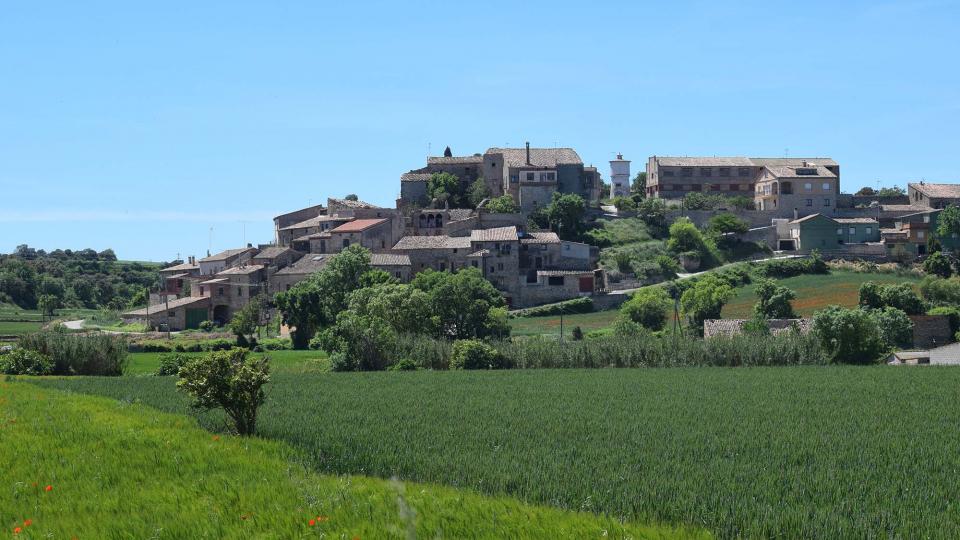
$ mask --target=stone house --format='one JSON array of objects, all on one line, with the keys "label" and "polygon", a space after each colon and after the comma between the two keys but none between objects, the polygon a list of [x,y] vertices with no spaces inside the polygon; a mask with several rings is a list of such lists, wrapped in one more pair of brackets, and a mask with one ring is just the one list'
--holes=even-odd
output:
[{"label": "stone house", "polygon": [[898,217],[891,228],[882,230],[883,239],[888,246],[892,259],[907,260],[928,254],[928,246],[931,238],[935,238],[944,250],[955,251],[960,247],[960,239],[955,233],[945,238],[937,234],[938,220],[941,210],[937,209],[926,209],[926,210]]},{"label": "stone house", "polygon": [[357,219],[343,224],[329,231],[329,238],[320,238],[320,253],[337,253],[351,245],[360,245],[373,252],[383,252],[389,250],[394,244],[394,233],[392,220],[384,218],[377,219]]},{"label": "stone house", "polygon": [[181,331],[187,329],[197,329],[201,321],[208,320],[211,301],[210,297],[196,296],[188,296],[183,298],[172,299],[143,308],[122,313],[121,319],[126,323],[135,323],[144,324],[153,329],[168,331]]},{"label": "stone house", "polygon": [[188,280],[200,274],[200,268],[194,257],[190,256],[186,262],[165,268],[159,271],[163,285],[162,290],[150,294],[149,304],[151,305],[179,298],[184,295],[185,288]]},{"label": "stone house", "polygon": [[787,224],[788,238],[779,238],[777,247],[782,250],[805,251],[816,249],[823,251],[843,250],[848,246],[854,244],[876,243],[881,239],[878,221],[870,218],[832,218],[818,213],[791,221]]},{"label": "stone house", "polygon": [[[820,166],[832,173],[834,186],[833,199],[839,194],[840,169],[838,163],[829,158],[759,158],[737,157],[684,157],[650,156],[647,163],[647,196],[672,199],[684,197],[687,193],[700,192],[753,198],[765,169],[769,168],[769,175],[792,174],[781,168],[808,168],[814,163],[818,169],[817,174],[821,174]],[[793,208],[779,203],[779,208]]]},{"label": "stone house", "polygon": [[795,166],[763,166],[756,181],[754,200],[757,209],[761,211],[771,211],[779,215],[822,213],[835,211],[836,205],[836,198],[839,191],[839,177],[826,167],[812,162],[804,161]]},{"label": "stone house", "polygon": [[402,282],[408,282],[412,277],[412,265],[410,257],[408,255],[393,253],[372,253],[370,263],[372,268],[382,270]]},{"label": "stone house", "polygon": [[230,267],[238,265],[250,260],[259,251],[249,245],[245,248],[231,249],[223,251],[214,255],[203,258],[198,261],[201,276],[207,276],[216,274]]},{"label": "stone house", "polygon": [[268,290],[270,296],[289,290],[292,286],[301,281],[310,275],[323,269],[332,256],[331,254],[312,253],[308,253],[292,264],[274,273],[269,277]]},{"label": "stone house", "polygon": [[326,209],[321,204],[309,207],[277,216],[273,219],[275,236],[274,241],[275,245],[288,246],[291,239],[281,234],[281,230],[286,229],[295,224],[326,214]]},{"label": "stone house", "polygon": [[951,205],[960,205],[960,184],[937,184],[922,182],[917,183],[908,183],[908,197],[911,204],[924,206],[928,208],[941,209]]},{"label": "stone house", "polygon": [[411,270],[413,274],[428,269],[440,271],[453,270],[463,268],[468,265],[467,257],[471,252],[470,236],[453,237],[444,235],[436,236],[404,236],[394,246],[391,252],[398,254],[407,255],[411,263]]},{"label": "stone house", "polygon": [[306,252],[310,247],[309,243],[316,236],[328,231],[333,228],[353,220],[353,217],[334,215],[320,215],[282,227],[277,232],[278,246],[291,247],[297,251]]}]

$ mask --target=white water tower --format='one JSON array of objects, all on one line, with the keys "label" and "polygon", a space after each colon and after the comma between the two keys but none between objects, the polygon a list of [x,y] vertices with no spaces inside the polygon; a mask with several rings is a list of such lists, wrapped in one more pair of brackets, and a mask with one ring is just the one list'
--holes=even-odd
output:
[{"label": "white water tower", "polygon": [[626,197],[630,195],[630,160],[624,160],[622,154],[618,153],[616,159],[610,161],[611,179],[611,190],[610,197]]}]

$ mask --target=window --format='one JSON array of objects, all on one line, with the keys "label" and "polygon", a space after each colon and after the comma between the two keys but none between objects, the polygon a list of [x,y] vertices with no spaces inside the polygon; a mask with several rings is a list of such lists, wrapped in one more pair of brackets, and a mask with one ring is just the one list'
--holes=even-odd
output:
[{"label": "window", "polygon": [[870,235],[872,232],[872,228],[870,227],[866,227],[865,230],[865,234]]},{"label": "window", "polygon": [[285,289],[285,290],[289,291],[291,288],[291,284],[286,284]]},{"label": "window", "polygon": [[[555,174],[554,172],[551,172],[547,173],[547,180],[550,181],[554,181],[555,179]],[[588,177],[588,186],[590,181],[590,180]]]},{"label": "window", "polygon": [[674,177],[674,171],[670,170],[666,170],[664,171],[663,172],[663,176],[666,177]]},{"label": "window", "polygon": [[345,248],[349,247],[350,243],[350,240],[348,239],[344,239],[342,242],[342,247]]},{"label": "window", "polygon": [[472,261],[472,265],[474,268],[478,268],[478,261]]},{"label": "window", "polygon": [[746,167],[742,167],[738,168],[738,176],[741,177],[749,177],[750,175],[750,169]]},{"label": "window", "polygon": [[829,198],[825,198],[827,199],[824,199],[824,205],[825,207],[829,207],[831,205],[831,201]]},{"label": "window", "polygon": [[807,199],[805,200],[807,208],[808,207],[812,207],[813,205],[813,200],[811,199]]},{"label": "window", "polygon": [[730,175],[730,168],[728,167],[723,167],[719,168],[719,176],[724,177],[729,177]]},{"label": "window", "polygon": [[929,223],[930,221],[930,216],[928,215],[924,215],[923,218],[923,222],[925,223]]},{"label": "window", "polygon": [[854,227],[849,227],[849,229],[848,234],[852,236],[856,234],[856,228]]},{"label": "window", "polygon": [[692,177],[693,175],[693,168],[691,167],[683,167],[681,170],[681,176],[686,177]]},{"label": "window", "polygon": [[385,248],[385,241],[383,240],[381,240],[381,248]]},{"label": "window", "polygon": [[204,294],[204,288],[202,285],[199,289],[200,296],[203,296]]},{"label": "window", "polygon": [[831,188],[830,183],[824,182],[822,185],[822,190],[825,191],[830,191]]},{"label": "window", "polygon": [[548,276],[548,285],[553,286],[564,286],[564,276]]},{"label": "window", "polygon": [[816,175],[816,171],[817,172],[815,168],[797,168],[796,170],[796,174],[798,175],[802,175],[809,176]]},{"label": "window", "polygon": [[495,272],[495,269],[492,265],[489,269],[490,274]]},{"label": "window", "polygon": [[925,231],[922,230],[918,230],[917,233],[917,238],[921,240],[925,238]]},{"label": "window", "polygon": [[175,312],[173,311],[168,311],[167,316],[170,318],[174,318],[175,316]]},{"label": "window", "polygon": [[519,174],[511,174],[510,177],[510,181],[511,183],[515,183],[519,182]]},{"label": "window", "polygon": [[805,191],[811,191],[812,189],[812,183],[805,183],[804,186]]},{"label": "window", "polygon": [[401,272],[397,271],[395,273],[395,277],[398,279],[402,278],[401,277]]},{"label": "window", "polygon": [[223,296],[224,292],[224,291],[223,287],[219,287],[218,290],[218,296]]},{"label": "window", "polygon": [[504,266],[503,263],[499,263],[497,264],[498,270],[502,271],[504,270]]},{"label": "window", "polygon": [[242,287],[237,286],[237,296],[242,296],[243,292],[242,291]]},{"label": "window", "polygon": [[704,167],[700,169],[700,175],[703,177],[711,177],[712,175],[712,168],[708,168]]},{"label": "window", "polygon": [[841,235],[841,237],[843,233],[843,229],[841,228],[837,228],[837,235]]},{"label": "window", "polygon": [[536,175],[532,172],[528,172],[527,174],[526,172],[526,181],[534,181],[534,176]]}]

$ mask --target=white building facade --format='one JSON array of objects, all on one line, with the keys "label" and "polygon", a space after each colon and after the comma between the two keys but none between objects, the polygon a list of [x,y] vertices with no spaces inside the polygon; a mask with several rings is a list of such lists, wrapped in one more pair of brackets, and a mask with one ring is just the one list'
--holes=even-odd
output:
[{"label": "white building facade", "polygon": [[630,195],[630,160],[624,160],[622,154],[618,153],[616,159],[610,161],[611,179],[611,189],[610,198],[621,197],[626,197]]}]

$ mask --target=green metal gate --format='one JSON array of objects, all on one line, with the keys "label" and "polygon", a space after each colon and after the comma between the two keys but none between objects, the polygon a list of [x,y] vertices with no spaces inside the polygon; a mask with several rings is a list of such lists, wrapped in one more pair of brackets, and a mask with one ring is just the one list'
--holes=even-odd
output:
[{"label": "green metal gate", "polygon": [[208,310],[205,308],[186,309],[186,319],[185,323],[186,329],[195,329],[199,328],[199,324],[208,319]]}]

